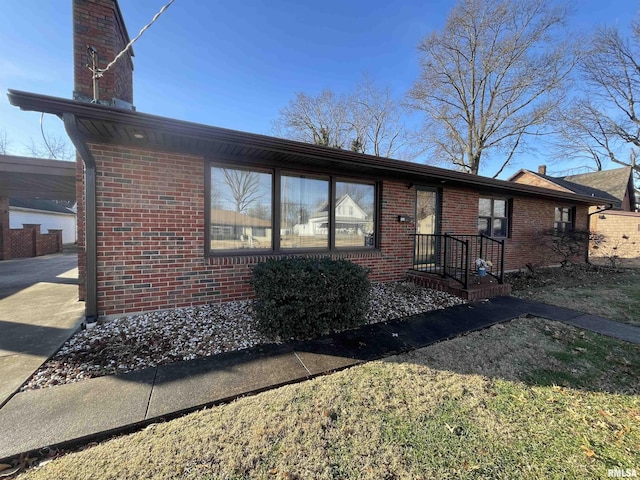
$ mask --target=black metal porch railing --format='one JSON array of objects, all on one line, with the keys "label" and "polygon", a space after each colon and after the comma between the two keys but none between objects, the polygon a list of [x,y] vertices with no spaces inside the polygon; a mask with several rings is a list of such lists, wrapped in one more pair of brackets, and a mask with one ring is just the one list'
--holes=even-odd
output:
[{"label": "black metal porch railing", "polygon": [[464,288],[468,288],[470,274],[477,273],[476,259],[481,258],[488,263],[486,273],[503,283],[504,273],[504,240],[498,240],[482,235],[419,234],[415,234],[414,269],[420,271],[440,275],[444,277],[451,278],[462,284]]}]

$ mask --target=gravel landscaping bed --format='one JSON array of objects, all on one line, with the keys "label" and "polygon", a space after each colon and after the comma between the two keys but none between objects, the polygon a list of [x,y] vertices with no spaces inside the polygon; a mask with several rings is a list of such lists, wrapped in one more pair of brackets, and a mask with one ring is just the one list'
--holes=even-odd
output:
[{"label": "gravel landscaping bed", "polygon": [[[65,343],[58,352],[37,371],[21,389],[22,391],[70,383],[90,378],[139,370],[143,368],[203,357],[278,341],[264,336],[257,331],[252,309],[252,301],[242,301],[177,309],[123,317],[105,322],[99,322],[93,329],[80,331]],[[412,283],[372,284],[369,323],[376,323],[460,304],[463,300],[449,294],[419,287]]]}]

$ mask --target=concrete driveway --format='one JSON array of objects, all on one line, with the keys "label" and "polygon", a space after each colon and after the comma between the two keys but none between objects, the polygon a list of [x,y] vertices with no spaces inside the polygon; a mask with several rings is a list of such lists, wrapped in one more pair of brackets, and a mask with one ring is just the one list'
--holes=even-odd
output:
[{"label": "concrete driveway", "polygon": [[82,320],[84,312],[84,302],[78,302],[78,274],[76,253],[62,253],[40,257],[0,261],[0,406],[2,406],[42,363],[48,359],[78,328]]}]

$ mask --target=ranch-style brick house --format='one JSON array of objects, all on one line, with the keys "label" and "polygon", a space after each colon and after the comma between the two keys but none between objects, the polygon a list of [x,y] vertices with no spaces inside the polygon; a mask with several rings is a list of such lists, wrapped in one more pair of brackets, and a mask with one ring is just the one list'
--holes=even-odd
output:
[{"label": "ranch-style brick house", "polygon": [[75,99],[65,99],[12,90],[7,93],[11,104],[25,110],[43,112],[59,116],[78,152],[78,233],[81,297],[85,299],[88,323],[105,316],[251,298],[251,267],[265,258],[293,255],[328,256],[347,259],[369,268],[371,281],[401,281],[421,270],[452,277],[466,288],[476,255],[493,260],[492,272],[499,282],[504,271],[522,268],[527,264],[556,263],[550,252],[540,248],[541,233],[553,228],[558,209],[571,209],[570,228],[588,229],[590,206],[607,202],[598,198],[466,174],[461,172],[155,116],[121,107],[133,103],[131,50],[114,71],[108,70],[100,80],[100,102],[90,103],[93,94],[91,72],[85,67],[87,44],[96,46],[103,67],[127,44],[128,38],[116,0],[74,0]]}]

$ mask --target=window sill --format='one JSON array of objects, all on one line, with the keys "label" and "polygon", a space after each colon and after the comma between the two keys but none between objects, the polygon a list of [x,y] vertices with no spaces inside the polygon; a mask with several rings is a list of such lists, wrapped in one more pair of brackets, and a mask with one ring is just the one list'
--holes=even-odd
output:
[{"label": "window sill", "polygon": [[330,250],[297,250],[285,252],[278,252],[254,250],[250,252],[231,251],[227,252],[218,252],[208,255],[208,265],[214,265],[245,264],[252,264],[274,258],[281,258],[297,256],[324,258],[329,257],[337,259],[356,259],[381,257],[381,250],[376,248],[360,248],[358,249],[349,249],[329,251]]}]

